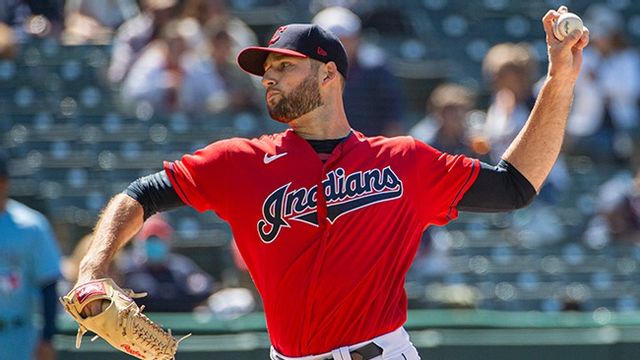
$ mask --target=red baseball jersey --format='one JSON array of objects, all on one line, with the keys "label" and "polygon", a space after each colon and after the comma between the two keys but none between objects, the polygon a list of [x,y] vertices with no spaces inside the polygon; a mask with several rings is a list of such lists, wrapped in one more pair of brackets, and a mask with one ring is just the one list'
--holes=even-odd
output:
[{"label": "red baseball jersey", "polygon": [[229,223],[238,246],[263,300],[270,339],[277,351],[290,357],[324,353],[341,346],[359,343],[396,329],[406,322],[407,302],[404,286],[405,276],[416,253],[422,232],[431,224],[442,225],[457,217],[456,205],[479,173],[479,162],[460,155],[454,156],[442,153],[410,137],[370,138],[355,132],[335,148],[328,160],[323,163],[309,143],[290,129],[282,133],[264,136],[258,139],[232,139],[216,142],[178,161],[165,163],[165,169],[176,191],[185,203],[200,211],[212,210]]}]

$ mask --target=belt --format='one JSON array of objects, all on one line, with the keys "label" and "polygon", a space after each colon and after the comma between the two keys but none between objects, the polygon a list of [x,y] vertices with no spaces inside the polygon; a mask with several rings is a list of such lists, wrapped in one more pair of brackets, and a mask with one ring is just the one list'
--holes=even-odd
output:
[{"label": "belt", "polygon": [[[371,342],[361,347],[356,350],[350,352],[352,360],[369,360],[381,355],[383,354],[383,349],[374,343]],[[280,360],[286,360],[279,356],[275,356]],[[323,359],[324,360],[332,360],[331,358]]]},{"label": "belt", "polygon": [[14,328],[18,328],[23,326],[26,325],[26,320],[22,317],[13,317],[15,318],[7,319],[0,319],[0,332],[10,330],[8,329]]}]

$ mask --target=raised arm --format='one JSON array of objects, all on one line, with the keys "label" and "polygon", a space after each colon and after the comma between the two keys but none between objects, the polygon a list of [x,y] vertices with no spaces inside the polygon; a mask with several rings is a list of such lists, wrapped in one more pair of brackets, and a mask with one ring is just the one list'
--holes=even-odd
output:
[{"label": "raised arm", "polygon": [[589,33],[586,27],[581,36],[577,30],[562,41],[557,40],[553,34],[553,22],[563,13],[568,11],[565,6],[561,6],[557,11],[551,10],[546,13],[542,20],[546,35],[549,63],[547,75],[534,107],[526,124],[505,152],[502,158],[511,164],[539,191],[552,168],[557,158],[561,148],[568,116],[573,96],[574,86],[582,65],[582,51],[589,41]]}]

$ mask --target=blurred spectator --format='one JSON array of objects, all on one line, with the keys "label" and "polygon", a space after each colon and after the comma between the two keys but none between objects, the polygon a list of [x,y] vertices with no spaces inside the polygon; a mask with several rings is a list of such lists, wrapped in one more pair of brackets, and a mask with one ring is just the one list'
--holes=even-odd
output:
[{"label": "blurred spectator", "polygon": [[[182,17],[192,19],[196,22],[199,29],[224,29],[231,39],[231,53],[235,56],[239,51],[245,47],[257,44],[257,37],[251,28],[239,18],[232,15],[229,11],[226,0],[186,0],[183,6]],[[196,35],[205,33],[205,30],[191,32],[194,36],[189,39],[194,47],[202,43],[206,43],[208,39],[198,39]]]},{"label": "blurred spectator", "polygon": [[427,115],[410,129],[409,134],[441,151],[452,154],[464,154],[478,158],[482,157],[488,151],[487,147],[475,137],[468,121],[469,113],[475,108],[475,94],[469,89],[461,85],[449,83],[437,86],[432,92],[427,102]]},{"label": "blurred spectator", "polygon": [[632,244],[640,244],[640,169],[634,176],[627,171],[621,171],[602,184],[598,190],[595,212],[593,216],[589,221],[583,236],[583,240],[589,247],[599,249],[613,242]]},{"label": "blurred spectator", "polygon": [[69,45],[86,44],[84,43],[105,44],[110,43],[114,32],[124,21],[138,14],[138,8],[135,0],[104,0],[100,1],[90,0],[67,0],[65,4],[65,28],[62,35],[62,42]]},{"label": "blurred spectator", "polygon": [[575,97],[568,125],[567,131],[576,151],[589,154],[597,160],[606,161],[615,158],[619,160],[629,159],[634,150],[633,131],[637,133],[640,115],[638,105],[640,98],[640,56],[637,50],[629,46],[624,35],[624,21],[621,15],[606,5],[596,4],[590,6],[585,13],[585,24],[590,30],[590,46],[585,49],[583,68],[575,87]]},{"label": "blurred spectator", "polygon": [[223,28],[207,28],[207,35],[209,42],[209,56],[205,61],[211,63],[211,71],[212,75],[218,78],[224,90],[223,95],[214,103],[210,103],[208,107],[210,112],[218,112],[223,111],[240,112],[244,111],[257,112],[262,108],[261,97],[262,93],[255,85],[251,78],[251,76],[240,69],[235,62],[235,54],[232,49],[233,45],[233,41],[228,31]]},{"label": "blurred spectator", "polygon": [[121,96],[125,106],[132,108],[143,103],[151,104],[156,111],[167,112],[183,111],[194,113],[201,113],[216,107],[221,100],[226,103],[226,94],[223,82],[215,72],[215,68],[210,59],[202,57],[188,47],[184,26],[184,20],[174,20],[163,27],[159,38],[153,41],[133,65],[123,84]]},{"label": "blurred spectator", "polygon": [[533,92],[535,82],[538,76],[538,65],[531,47],[526,44],[502,43],[491,48],[486,55],[482,63],[483,72],[491,86],[492,98],[488,109],[485,127],[485,134],[491,144],[491,157],[493,161],[499,161],[503,153],[525,123],[533,106],[535,99]]},{"label": "blurred spectator", "polygon": [[[0,234],[0,298],[0,348],[4,356],[10,355],[12,359],[54,360],[56,354],[51,340],[56,330],[55,319],[57,300],[56,285],[60,274],[58,245],[47,219],[40,213],[14,200],[8,198],[10,181],[8,171],[8,158],[5,153],[0,153]],[[44,325],[41,330],[35,327],[34,309],[42,315]]]},{"label": "blurred spectator", "polygon": [[19,48],[18,44],[15,37],[13,29],[4,23],[0,22],[0,59],[13,59],[17,56]]},{"label": "blurred spectator", "polygon": [[124,22],[118,29],[113,42],[113,47],[111,61],[108,70],[108,79],[114,83],[118,83],[122,81],[129,71],[131,66],[138,58],[145,47],[153,40],[158,37],[163,26],[177,15],[178,7],[178,0],[141,0],[141,12],[136,16]]},{"label": "blurred spectator", "polygon": [[[483,73],[490,85],[492,97],[487,113],[483,132],[489,143],[491,160],[494,164],[499,161],[511,142],[522,128],[527,120],[535,102],[534,85],[538,75],[538,65],[532,48],[527,44],[503,43],[492,47],[485,56],[482,65]],[[561,153],[546,182],[553,187],[545,186],[536,201],[541,200],[552,203],[557,201],[556,191],[566,189],[569,185],[569,177],[564,160]]]},{"label": "blurred spectator", "polygon": [[348,55],[349,65],[348,79],[346,83],[344,94],[345,111],[353,128],[369,136],[381,135],[390,136],[404,134],[403,121],[405,109],[405,101],[400,83],[390,72],[387,66],[385,55],[382,50],[362,41],[361,36],[361,21],[359,17],[348,9],[337,7],[330,7],[321,11],[313,17],[313,22],[325,29],[334,33],[342,42]]},{"label": "blurred spectator", "polygon": [[182,255],[171,253],[171,243],[173,239],[173,229],[159,214],[148,219],[134,239],[134,245],[129,258],[119,262],[119,269],[123,277],[123,287],[139,291],[143,289],[148,293],[147,297],[138,300],[148,311],[170,312],[188,312],[207,299],[214,289],[213,279],[190,259]]}]

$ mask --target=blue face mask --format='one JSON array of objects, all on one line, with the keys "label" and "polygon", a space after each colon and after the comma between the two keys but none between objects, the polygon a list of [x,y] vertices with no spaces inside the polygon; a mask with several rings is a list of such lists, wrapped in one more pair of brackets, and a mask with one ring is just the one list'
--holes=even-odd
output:
[{"label": "blue face mask", "polygon": [[144,249],[148,262],[155,263],[159,263],[164,261],[168,258],[169,252],[169,245],[164,241],[156,237],[151,237],[146,240],[144,245]]}]

